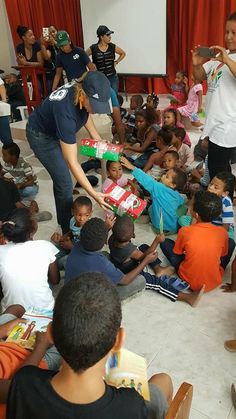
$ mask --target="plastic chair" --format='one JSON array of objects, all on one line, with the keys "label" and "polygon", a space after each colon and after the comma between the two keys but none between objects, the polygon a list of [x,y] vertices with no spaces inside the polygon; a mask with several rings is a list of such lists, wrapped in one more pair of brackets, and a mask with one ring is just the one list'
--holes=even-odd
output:
[{"label": "plastic chair", "polygon": [[165,417],[165,419],[189,419],[193,393],[193,387],[191,384],[187,383],[183,382],[185,383],[182,383],[177,392],[169,408]]}]

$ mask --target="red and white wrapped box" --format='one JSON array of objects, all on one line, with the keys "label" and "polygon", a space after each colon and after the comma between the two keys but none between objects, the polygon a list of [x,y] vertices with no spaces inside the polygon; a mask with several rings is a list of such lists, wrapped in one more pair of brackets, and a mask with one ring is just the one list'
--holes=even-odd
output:
[{"label": "red and white wrapped box", "polygon": [[125,214],[129,215],[135,221],[142,213],[146,207],[147,203],[146,201],[141,199],[132,193],[122,188],[113,182],[106,190],[105,193],[110,195],[105,199],[111,206],[115,214],[121,216]]}]

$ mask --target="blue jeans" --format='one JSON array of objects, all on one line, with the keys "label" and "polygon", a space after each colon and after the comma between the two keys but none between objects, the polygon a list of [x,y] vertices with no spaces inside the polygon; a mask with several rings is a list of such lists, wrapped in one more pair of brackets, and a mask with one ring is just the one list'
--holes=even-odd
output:
[{"label": "blue jeans", "polygon": [[4,145],[9,144],[13,142],[12,138],[11,133],[9,122],[9,117],[7,116],[1,116],[0,119],[0,139]]},{"label": "blue jeans", "polygon": [[116,94],[118,93],[119,81],[118,75],[116,74],[113,75],[108,77],[107,77],[113,90],[117,93]]},{"label": "blue jeans", "polygon": [[58,224],[61,226],[63,234],[69,231],[69,224],[71,216],[71,209],[73,201],[72,195],[73,187],[70,173],[66,162],[64,159],[60,145],[57,139],[44,133],[38,132],[32,129],[27,124],[26,131],[26,135],[30,145],[36,156],[51,176],[53,183],[53,189],[55,201]]},{"label": "blue jeans", "polygon": [[37,194],[39,189],[38,185],[33,185],[31,186],[27,186],[21,189],[19,189],[19,192],[20,196],[22,199],[27,198],[30,200],[32,200],[34,199],[36,194]]}]

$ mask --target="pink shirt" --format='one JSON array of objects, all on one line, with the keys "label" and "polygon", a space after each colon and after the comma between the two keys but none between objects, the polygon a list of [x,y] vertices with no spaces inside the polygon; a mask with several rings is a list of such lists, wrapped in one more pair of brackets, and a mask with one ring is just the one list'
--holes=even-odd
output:
[{"label": "pink shirt", "polygon": [[124,187],[127,185],[128,181],[126,177],[124,176],[126,175],[122,175],[120,179],[117,180],[117,182],[113,182],[110,178],[106,178],[103,184],[102,185],[102,192],[105,193],[107,188],[113,183],[115,183],[119,186],[123,188]]},{"label": "pink shirt", "polygon": [[195,85],[194,85],[190,88],[188,96],[187,103],[188,111],[193,113],[197,113],[198,109],[198,104],[199,104],[197,92],[202,91],[203,89],[202,85],[200,83]]}]

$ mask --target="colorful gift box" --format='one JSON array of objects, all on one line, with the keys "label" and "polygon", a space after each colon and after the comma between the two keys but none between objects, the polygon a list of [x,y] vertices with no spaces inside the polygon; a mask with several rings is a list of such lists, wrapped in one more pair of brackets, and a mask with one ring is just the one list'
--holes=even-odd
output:
[{"label": "colorful gift box", "polygon": [[125,214],[129,215],[135,221],[142,213],[146,207],[147,203],[146,201],[141,199],[132,193],[122,188],[113,182],[106,190],[105,193],[110,195],[105,199],[111,206],[115,214],[121,216]]},{"label": "colorful gift box", "polygon": [[118,145],[102,141],[91,139],[81,139],[80,154],[92,157],[97,158],[113,161],[119,161],[120,158],[124,148],[124,146],[119,144]]}]

